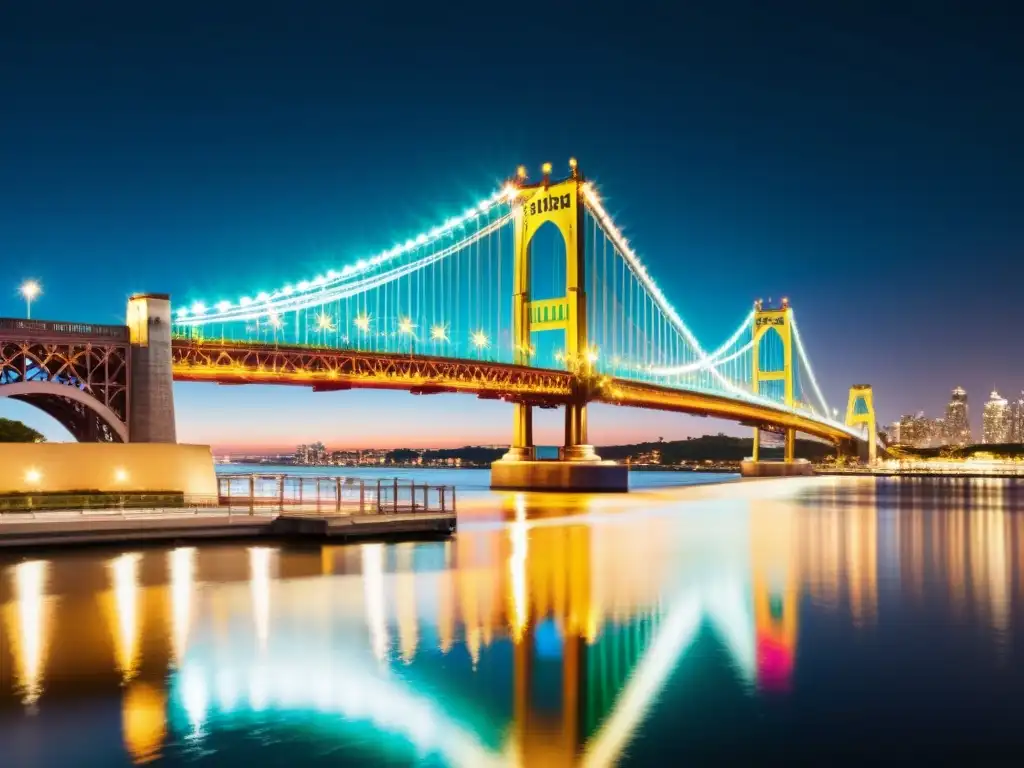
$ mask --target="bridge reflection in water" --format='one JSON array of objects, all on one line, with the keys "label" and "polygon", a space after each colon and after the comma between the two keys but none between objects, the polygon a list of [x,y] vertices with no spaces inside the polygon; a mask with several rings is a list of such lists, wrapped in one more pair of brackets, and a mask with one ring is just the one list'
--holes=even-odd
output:
[{"label": "bridge reflection in water", "polygon": [[524,496],[507,496],[503,521],[466,520],[455,540],[442,543],[324,547],[320,552],[272,547],[208,546],[101,556],[85,551],[11,564],[0,574],[0,733],[15,722],[24,742],[37,729],[35,749],[58,748],[42,743],[48,712],[118,696],[123,750],[138,763],[172,751],[215,750],[219,734],[255,726],[315,728],[328,738],[352,736],[398,759],[430,755],[452,765],[611,765],[623,755],[696,639],[703,636],[726,651],[735,685],[748,691],[785,691],[794,684],[802,601],[846,615],[855,627],[876,620],[879,578],[915,583],[927,566],[946,575],[955,610],[969,601],[986,607],[992,624],[1006,626],[1011,561],[1020,552],[1024,522],[1004,510],[1001,494],[970,516],[961,508],[937,510],[931,552],[942,561],[926,563],[921,551],[922,516],[880,512],[873,479],[842,503],[819,491],[799,503],[710,494],[697,505],[605,510],[612,502],[582,498],[527,503]]}]

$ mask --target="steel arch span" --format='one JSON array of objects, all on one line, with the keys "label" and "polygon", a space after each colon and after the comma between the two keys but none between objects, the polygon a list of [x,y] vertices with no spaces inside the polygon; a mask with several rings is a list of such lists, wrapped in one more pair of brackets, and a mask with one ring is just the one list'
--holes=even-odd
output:
[{"label": "steel arch span", "polygon": [[128,442],[128,427],[113,410],[90,394],[71,386],[48,381],[31,381],[0,384],[0,396],[24,402],[37,408],[52,417],[68,430],[80,442]]},{"label": "steel arch span", "polygon": [[69,430],[76,439],[83,442],[127,442],[129,438],[128,421],[129,407],[130,349],[126,327],[20,320],[0,320],[0,397],[6,397],[33,405],[54,418]]}]

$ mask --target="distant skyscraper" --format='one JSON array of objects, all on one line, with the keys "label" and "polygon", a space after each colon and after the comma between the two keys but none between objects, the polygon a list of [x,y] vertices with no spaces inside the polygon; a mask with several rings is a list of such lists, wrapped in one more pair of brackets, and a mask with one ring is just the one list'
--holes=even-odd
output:
[{"label": "distant skyscraper", "polygon": [[1010,408],[1010,431],[1009,438],[1010,442],[1020,443],[1024,443],[1024,392],[1022,392],[1019,398],[1012,402]]},{"label": "distant skyscraper", "polygon": [[946,409],[944,442],[950,445],[965,445],[971,443],[971,433],[968,416],[968,403],[966,391],[962,387],[957,387],[952,392],[951,399]]},{"label": "distant skyscraper", "polygon": [[984,406],[983,415],[982,442],[988,444],[1008,443],[1010,420],[1010,410],[1007,400],[999,396],[998,392],[993,391],[988,402]]}]

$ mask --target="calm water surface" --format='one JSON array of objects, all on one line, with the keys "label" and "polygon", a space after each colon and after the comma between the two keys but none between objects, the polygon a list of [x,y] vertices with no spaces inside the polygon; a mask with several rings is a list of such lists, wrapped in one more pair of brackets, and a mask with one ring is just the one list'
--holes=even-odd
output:
[{"label": "calm water surface", "polygon": [[242,543],[41,552],[0,560],[0,766],[226,765],[557,766],[813,763],[968,755],[975,759],[1024,742],[1020,716],[1024,694],[1024,483],[826,478],[670,487],[719,477],[658,473],[636,475],[630,498],[503,495],[486,492],[486,472],[419,473],[463,489],[458,536],[447,542],[300,547]]}]

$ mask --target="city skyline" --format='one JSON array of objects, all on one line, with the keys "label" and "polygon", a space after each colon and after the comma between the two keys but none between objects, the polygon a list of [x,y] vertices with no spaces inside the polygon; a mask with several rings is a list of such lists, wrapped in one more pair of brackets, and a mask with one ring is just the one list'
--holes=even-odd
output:
[{"label": "city skyline", "polygon": [[[41,281],[31,315],[46,319],[123,323],[124,297],[136,290],[166,291],[180,304],[212,295],[236,295],[344,264],[415,233],[493,191],[519,165],[579,157],[674,304],[703,339],[720,339],[757,297],[791,296],[828,399],[841,409],[851,383],[872,383],[883,423],[919,409],[942,414],[949,387],[959,382],[978,395],[971,428],[980,433],[980,398],[997,382],[1024,381],[1024,362],[1012,354],[1014,297],[991,291],[991,273],[1019,274],[1024,232],[1014,202],[1022,173],[1014,142],[1024,119],[1012,96],[1021,69],[1006,29],[970,9],[954,24],[936,14],[880,18],[876,13],[809,8],[802,14],[773,14],[750,3],[751,28],[738,53],[729,12],[673,9],[664,30],[644,28],[645,45],[606,46],[579,72],[549,71],[549,92],[574,94],[572,111],[524,88],[519,63],[497,58],[458,21],[415,17],[420,32],[398,30],[379,8],[352,9],[364,28],[387,30],[397,38],[385,61],[362,39],[341,40],[350,19],[327,7],[307,12],[298,31],[253,19],[257,32],[230,57],[207,39],[231,36],[235,14],[213,10],[199,32],[172,12],[134,10],[106,29],[93,28],[78,10],[56,19],[19,7],[0,35],[22,77],[0,87],[10,111],[0,201],[3,252],[19,269],[0,290],[0,316],[24,316],[23,277]],[[275,449],[323,438],[340,447],[371,441],[386,448],[493,443],[509,439],[510,407],[454,394],[425,399],[385,392],[314,393],[295,389],[177,384],[179,438],[225,449]],[[748,430],[685,417],[594,406],[590,423],[595,444]],[[579,24],[582,39],[607,39],[607,16],[582,17],[554,8],[530,48]],[[63,432],[47,417],[0,399],[0,415],[23,419],[50,437]],[[559,444],[562,425],[559,414],[538,415],[538,443]],[[819,49],[815,72],[781,53],[808,46]],[[628,41],[631,18],[618,18],[616,41]],[[87,28],[93,47],[62,44]],[[908,35],[917,42],[913,62],[900,54]],[[487,60],[487,78],[463,64]],[[651,54],[668,62],[654,71],[643,64]],[[860,67],[870,38],[872,67]],[[367,75],[358,81],[343,76],[356,67]],[[985,33],[985,57],[971,46]],[[952,306],[956,323],[937,321]],[[984,262],[986,271],[956,268]],[[43,67],[36,51],[51,51]]]}]

